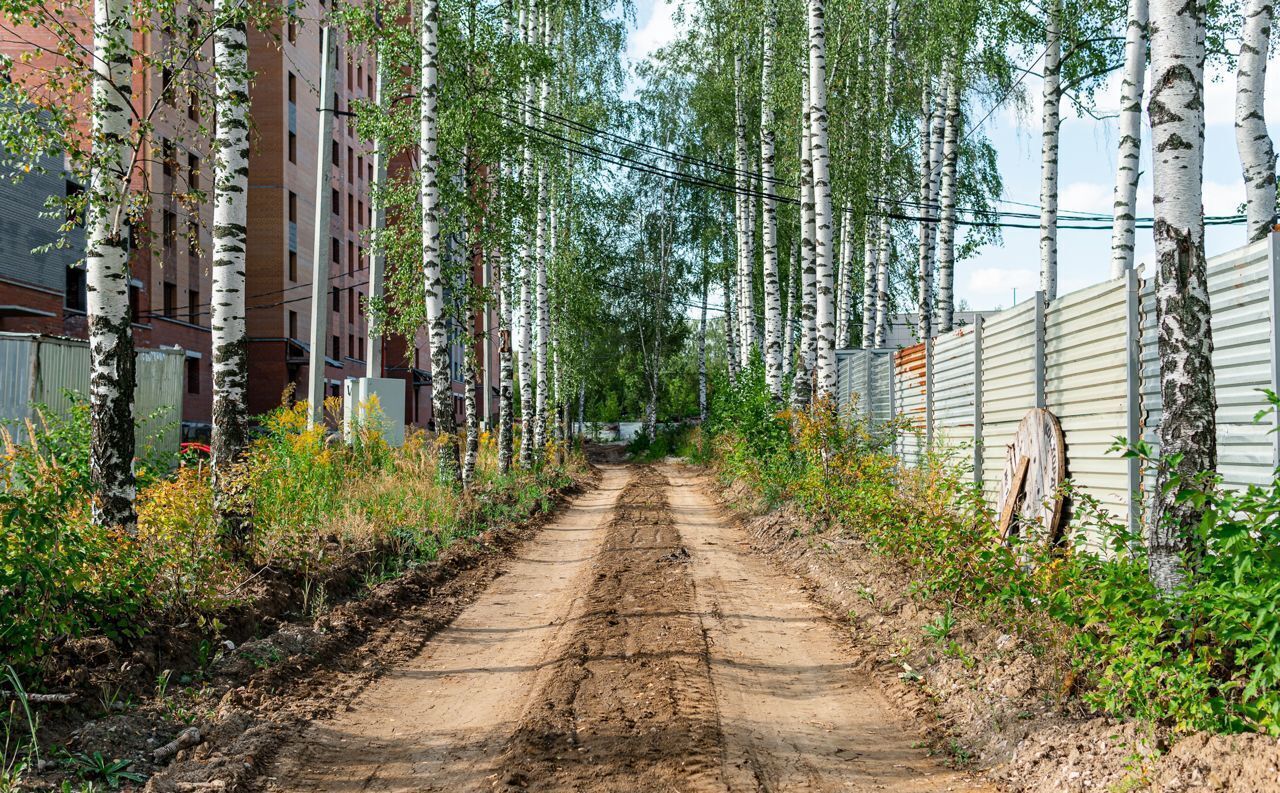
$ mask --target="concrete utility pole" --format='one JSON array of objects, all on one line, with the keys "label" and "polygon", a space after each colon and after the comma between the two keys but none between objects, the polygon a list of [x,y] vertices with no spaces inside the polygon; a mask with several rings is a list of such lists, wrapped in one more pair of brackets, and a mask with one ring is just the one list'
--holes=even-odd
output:
[{"label": "concrete utility pole", "polygon": [[331,28],[325,25],[321,32],[321,72],[319,88],[319,122],[313,252],[311,314],[308,386],[308,427],[312,428],[323,420],[323,403],[325,395],[325,354],[327,345],[329,306],[331,185],[333,112],[336,108],[329,106],[332,101],[332,78],[335,67],[335,55]]},{"label": "concrete utility pole", "polygon": [[[369,298],[375,300],[381,298],[383,294],[385,255],[381,247],[381,235],[385,227],[385,212],[379,193],[386,183],[387,169],[384,150],[385,140],[376,140],[372,157],[374,179],[371,192],[373,245],[371,253],[369,277]],[[372,321],[370,325],[367,376],[379,378],[383,376],[382,365],[382,333]],[[384,105],[382,60],[379,52],[375,64],[375,97],[379,105]]]}]

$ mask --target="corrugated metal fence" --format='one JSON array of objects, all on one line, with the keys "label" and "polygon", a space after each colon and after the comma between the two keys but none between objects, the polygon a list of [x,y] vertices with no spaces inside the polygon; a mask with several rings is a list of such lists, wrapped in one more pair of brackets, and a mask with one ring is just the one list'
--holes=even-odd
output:
[{"label": "corrugated metal fence", "polygon": [[[875,421],[903,414],[908,421],[894,448],[907,463],[917,464],[925,447],[946,451],[973,468],[974,479],[983,483],[993,503],[1005,460],[1004,450],[1029,408],[1045,407],[1059,418],[1066,442],[1067,475],[1078,487],[1098,499],[1115,518],[1136,527],[1141,518],[1143,493],[1154,492],[1153,473],[1108,450],[1117,438],[1144,438],[1155,445],[1161,416],[1160,377],[1152,280],[1132,275],[1100,284],[1046,302],[1041,295],[975,324],[895,352],[854,350],[838,352],[841,406],[861,410],[868,392]],[[1273,433],[1274,422],[1256,424],[1253,417],[1267,405],[1261,389],[1277,390],[1277,297],[1278,237],[1273,237],[1209,260],[1209,276],[1218,414],[1219,470],[1229,487],[1269,483],[1280,460],[1280,434]],[[892,355],[892,367],[875,365]]]},{"label": "corrugated metal fence", "polygon": [[[33,417],[36,406],[43,405],[56,415],[66,415],[77,397],[86,399],[89,389],[89,346],[80,340],[34,334],[0,333],[0,422],[16,436],[24,436],[23,421]],[[135,416],[139,423],[138,433],[139,451],[147,445],[161,451],[176,451],[179,447],[184,355],[183,350],[175,349],[140,349],[136,351],[136,371]]]}]

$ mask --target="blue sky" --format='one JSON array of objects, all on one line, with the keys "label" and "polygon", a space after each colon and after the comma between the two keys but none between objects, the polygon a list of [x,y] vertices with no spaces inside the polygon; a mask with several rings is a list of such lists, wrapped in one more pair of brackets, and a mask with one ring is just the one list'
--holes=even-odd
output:
[{"label": "blue sky", "polygon": [[[1077,117],[1064,103],[1061,137],[1060,209],[1109,213],[1112,201],[1117,137],[1116,121]],[[1020,301],[1038,288],[1038,230],[1034,229],[1005,229],[1001,246],[989,246],[957,266],[956,295],[976,310],[1010,306],[1015,287]],[[1211,66],[1206,82],[1206,147],[1204,200],[1206,213],[1216,215],[1234,213],[1245,198],[1234,139],[1233,114],[1234,79],[1221,68]],[[1037,204],[1039,191],[1040,125],[1038,114],[1039,80],[1029,76],[1024,82],[1029,100],[1023,113],[1011,105],[999,107],[986,121],[982,128],[997,150],[1007,200]],[[1059,234],[1059,295],[1103,281],[1109,276],[1110,231],[1061,230]],[[668,0],[637,0],[636,26],[632,29],[627,56],[638,61],[679,34],[672,17],[676,5]],[[1243,225],[1207,229],[1207,250],[1210,257],[1243,244]],[[1143,174],[1139,189],[1139,215],[1151,215],[1150,132],[1144,127]],[[1116,72],[1099,95],[1097,114],[1111,114],[1118,105],[1120,76]],[[1136,259],[1150,275],[1152,252],[1151,231],[1139,229]],[[1269,122],[1280,111],[1274,91],[1268,91],[1267,116]],[[971,108],[970,118],[982,118],[987,108]],[[1268,84],[1274,82],[1274,67],[1268,75]]]}]

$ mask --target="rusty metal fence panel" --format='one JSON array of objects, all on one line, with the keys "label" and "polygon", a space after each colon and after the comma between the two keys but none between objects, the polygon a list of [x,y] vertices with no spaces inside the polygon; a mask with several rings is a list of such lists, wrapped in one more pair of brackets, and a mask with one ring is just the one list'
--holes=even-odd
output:
[{"label": "rusty metal fence panel", "polygon": [[928,344],[923,342],[897,350],[892,357],[894,370],[893,385],[897,413],[908,424],[899,430],[896,440],[897,451],[902,460],[911,466],[919,465],[928,440],[928,414],[927,385]]}]

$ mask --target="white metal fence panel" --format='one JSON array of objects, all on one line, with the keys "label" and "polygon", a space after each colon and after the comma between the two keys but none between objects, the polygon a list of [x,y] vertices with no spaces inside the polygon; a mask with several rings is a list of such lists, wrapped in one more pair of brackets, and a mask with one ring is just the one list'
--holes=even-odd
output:
[{"label": "white metal fence panel", "polygon": [[930,364],[932,368],[931,378],[935,443],[963,455],[962,462],[971,465],[975,463],[974,453],[975,405],[977,374],[974,348],[977,332],[974,326],[964,326],[935,339]]},{"label": "white metal fence panel", "polygon": [[981,362],[984,463],[981,475],[990,501],[994,504],[1007,446],[1011,443],[1017,428],[1027,411],[1036,406],[1036,314],[1037,300],[1032,299],[984,321]]},{"label": "white metal fence panel", "polygon": [[869,402],[871,416],[875,421],[884,422],[891,420],[897,414],[893,390],[893,353],[889,350],[872,351],[869,361],[871,368],[871,376],[869,384],[870,395]]},{"label": "white metal fence panel", "polygon": [[1218,469],[1227,484],[1240,487],[1269,483],[1274,473],[1274,438],[1254,422],[1254,416],[1268,404],[1260,389],[1271,388],[1271,238],[1253,244],[1209,261],[1209,281],[1214,375],[1218,406],[1217,415]]},{"label": "white metal fence panel", "polygon": [[1127,326],[1126,279],[1119,279],[1074,292],[1050,303],[1046,310],[1045,337],[1045,405],[1060,421],[1066,445],[1067,475],[1075,484],[1099,500],[1118,522],[1127,520],[1129,503],[1128,466],[1122,455],[1107,452],[1117,438],[1127,433]]},{"label": "white metal fence panel", "polygon": [[31,381],[32,369],[30,337],[4,334],[0,336],[0,423],[19,439],[23,434],[17,424],[26,418],[31,394]]}]

